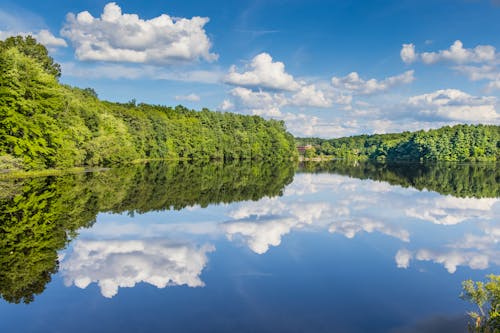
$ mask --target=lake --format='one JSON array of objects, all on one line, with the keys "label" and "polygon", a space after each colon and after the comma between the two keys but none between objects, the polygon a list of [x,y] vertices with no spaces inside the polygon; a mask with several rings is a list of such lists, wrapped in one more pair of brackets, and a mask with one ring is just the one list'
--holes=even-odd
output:
[{"label": "lake", "polygon": [[203,165],[154,163],[81,174],[0,181],[0,325],[3,332],[467,332],[467,313],[474,307],[459,298],[464,279],[484,280],[488,273],[500,274],[500,168],[495,164],[387,164],[332,162],[297,166],[289,164],[207,164]]}]

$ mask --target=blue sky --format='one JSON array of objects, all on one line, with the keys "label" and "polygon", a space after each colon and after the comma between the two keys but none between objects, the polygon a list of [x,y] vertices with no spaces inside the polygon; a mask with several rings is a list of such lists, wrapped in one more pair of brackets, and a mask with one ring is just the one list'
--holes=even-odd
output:
[{"label": "blue sky", "polygon": [[82,87],[93,87],[103,99],[125,102],[134,98],[140,102],[170,105],[182,104],[197,109],[204,107],[216,110],[253,114],[285,120],[288,128],[294,135],[332,137],[357,134],[433,128],[456,123],[500,123],[500,52],[500,1],[481,0],[427,1],[322,1],[318,0],[216,1],[57,1],[0,1],[0,39],[15,34],[33,34],[48,47],[52,56],[64,67],[61,82]]}]

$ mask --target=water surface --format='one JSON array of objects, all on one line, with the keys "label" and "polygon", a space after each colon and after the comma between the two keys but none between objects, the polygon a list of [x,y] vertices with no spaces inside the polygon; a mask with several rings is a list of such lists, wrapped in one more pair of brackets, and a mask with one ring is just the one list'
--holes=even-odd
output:
[{"label": "water surface", "polygon": [[19,180],[0,181],[0,321],[5,332],[247,332],[465,332],[467,319],[463,314],[472,308],[459,298],[461,280],[482,279],[489,273],[500,273],[500,226],[499,171],[495,164],[384,165],[348,163],[310,164],[296,171],[293,165],[246,164],[170,165],[158,163],[93,173]]}]

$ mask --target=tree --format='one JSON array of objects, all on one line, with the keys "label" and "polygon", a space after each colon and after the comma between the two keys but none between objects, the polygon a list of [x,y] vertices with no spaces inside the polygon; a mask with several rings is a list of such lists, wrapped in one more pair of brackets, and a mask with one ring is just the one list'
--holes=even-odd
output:
[{"label": "tree", "polygon": [[480,312],[469,312],[469,315],[476,321],[469,328],[472,332],[489,333],[500,333],[500,275],[488,275],[489,281],[485,283],[481,282],[475,282],[471,280],[467,280],[462,283],[463,291],[460,297],[476,305],[479,311]]},{"label": "tree", "polygon": [[0,41],[0,50],[3,49],[15,48],[27,56],[36,60],[44,69],[48,74],[52,75],[58,79],[61,75],[61,66],[57,63],[55,63],[53,58],[48,55],[48,51],[45,46],[37,42],[36,39],[29,35],[25,37],[21,36],[10,37],[3,41]]}]

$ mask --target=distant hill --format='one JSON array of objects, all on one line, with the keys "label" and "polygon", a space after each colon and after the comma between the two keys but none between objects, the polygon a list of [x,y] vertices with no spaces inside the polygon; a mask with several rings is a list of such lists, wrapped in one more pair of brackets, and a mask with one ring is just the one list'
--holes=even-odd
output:
[{"label": "distant hill", "polygon": [[306,138],[296,138],[296,146],[312,145],[311,149],[306,149],[305,154],[310,156],[325,155],[340,159],[345,159],[403,161],[452,161],[456,162],[477,161],[500,161],[500,126],[492,125],[456,125],[451,127],[447,126],[437,129],[425,131],[407,132],[388,134],[363,135],[334,139]]}]

